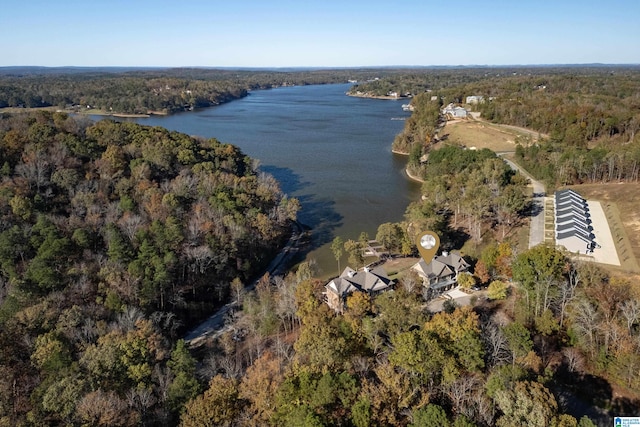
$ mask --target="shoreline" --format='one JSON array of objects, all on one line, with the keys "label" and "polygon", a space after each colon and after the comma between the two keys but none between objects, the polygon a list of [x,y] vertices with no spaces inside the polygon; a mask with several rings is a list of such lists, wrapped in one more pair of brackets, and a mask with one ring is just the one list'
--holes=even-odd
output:
[{"label": "shoreline", "polygon": [[[293,85],[284,84],[280,85],[275,85],[267,88],[247,89],[246,94],[239,96],[233,96],[228,99],[223,99],[207,106],[193,107],[188,110],[150,110],[146,113],[129,113],[111,112],[103,110],[94,109],[82,110],[64,109],[54,106],[32,107],[4,107],[0,108],[0,114],[6,113],[11,114],[29,113],[36,111],[49,111],[70,114],[89,115],[124,118],[148,118],[154,116],[169,116],[178,113],[196,110],[196,109],[209,108],[244,98],[244,97],[249,96],[252,91],[274,89],[282,87],[287,87],[304,86],[302,85]],[[346,93],[347,96],[357,97],[369,99],[397,100],[409,98],[403,97],[378,96],[363,94],[359,95]]]},{"label": "shoreline", "polygon": [[57,113],[63,113],[73,115],[85,115],[106,116],[124,118],[147,118],[155,115],[160,116],[166,116],[170,113],[158,111],[150,111],[146,114],[124,113],[118,113],[108,112],[101,110],[96,110],[92,109],[88,110],[75,110],[61,109],[54,107],[27,107],[23,108],[19,107],[5,107],[0,109],[0,113],[17,114],[29,113],[39,111],[49,111]]},{"label": "shoreline", "polygon": [[124,113],[112,113],[101,111],[97,112],[95,111],[85,112],[81,111],[77,112],[69,111],[61,111],[63,112],[67,112],[72,114],[91,115],[103,116],[123,118],[147,118],[152,116],[150,115],[168,115],[166,114],[162,114],[150,113],[146,114]]},{"label": "shoreline", "polygon": [[0,114],[6,113],[11,114],[16,114],[29,113],[37,111],[49,111],[59,113],[82,115],[90,115],[123,118],[148,118],[154,116],[167,116],[183,112],[191,111],[202,108],[211,108],[225,103],[244,98],[250,94],[248,90],[246,95],[224,99],[207,106],[199,107],[191,107],[190,109],[162,110],[148,110],[147,113],[128,113],[107,111],[93,108],[85,109],[81,108],[75,109],[60,108],[55,106],[33,107],[4,107],[0,108]]},{"label": "shoreline", "polygon": [[405,173],[409,179],[420,183],[424,183],[425,181],[422,179],[410,173],[408,167],[405,168]]},{"label": "shoreline", "polygon": [[390,100],[403,100],[410,99],[412,98],[404,97],[399,97],[401,96],[396,97],[383,95],[372,95],[365,93],[357,94],[346,92],[346,95],[352,97],[369,99]]},{"label": "shoreline", "polygon": [[[408,178],[416,182],[422,183],[426,182],[424,180],[410,173],[408,166],[404,168],[404,171]],[[394,154],[405,156],[409,156],[409,153],[407,153],[399,151],[393,149],[390,151]]]}]

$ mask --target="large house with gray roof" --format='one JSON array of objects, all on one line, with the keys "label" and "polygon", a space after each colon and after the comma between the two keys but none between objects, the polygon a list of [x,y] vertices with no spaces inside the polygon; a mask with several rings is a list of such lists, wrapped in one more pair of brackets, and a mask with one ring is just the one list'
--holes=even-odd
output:
[{"label": "large house with gray roof", "polygon": [[425,295],[429,299],[450,289],[457,286],[457,281],[458,273],[468,271],[470,266],[459,254],[444,252],[441,255],[435,256],[431,262],[427,263],[422,258],[411,267],[422,278],[425,289]]},{"label": "large house with gray roof", "polygon": [[347,297],[354,292],[364,292],[372,296],[374,296],[386,291],[391,290],[395,282],[389,278],[383,268],[379,266],[372,269],[365,267],[363,270],[357,271],[347,266],[340,276],[330,281],[325,287],[326,303],[338,313],[344,312]]},{"label": "large house with gray roof", "polygon": [[554,199],[555,219],[555,233],[556,245],[564,248],[571,253],[587,254],[591,253],[596,246],[595,237],[591,223],[589,208],[587,201],[576,192],[570,189],[556,191]]}]

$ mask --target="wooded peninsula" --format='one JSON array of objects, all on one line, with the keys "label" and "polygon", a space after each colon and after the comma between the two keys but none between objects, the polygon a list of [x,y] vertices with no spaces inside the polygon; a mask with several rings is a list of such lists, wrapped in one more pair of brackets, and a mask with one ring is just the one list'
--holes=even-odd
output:
[{"label": "wooded peninsula", "polygon": [[[635,415],[640,403],[640,293],[636,273],[594,264],[545,243],[531,248],[525,243],[532,206],[527,180],[491,151],[448,142],[446,105],[466,108],[470,120],[522,127],[539,135],[517,137],[510,157],[546,186],[548,191],[577,184],[637,185],[640,156],[640,66],[575,66],[571,67],[513,67],[305,70],[220,70],[198,69],[94,70],[0,69],[0,107],[12,107],[11,112],[0,110],[0,426],[64,425],[69,426],[445,426],[609,426],[613,416]],[[411,173],[423,180],[422,197],[410,204],[402,222],[381,224],[375,237],[392,261],[417,259],[416,237],[426,229],[439,233],[442,250],[460,252],[471,269],[459,275],[458,286],[471,296],[468,306],[445,301],[441,310],[431,310],[431,297],[413,268],[386,267],[394,287],[385,293],[352,292],[344,299],[344,311],[336,312],[325,303],[326,283],[315,277],[313,262],[299,262],[283,276],[261,275],[289,238],[300,204],[282,193],[276,180],[233,145],[158,128],[104,120],[97,122],[68,112],[89,107],[112,113],[170,113],[225,103],[255,90],[288,85],[344,83],[357,80],[352,90],[371,96],[398,94],[413,111],[393,143],[393,150],[406,153]],[[228,302],[234,302],[224,330],[195,349],[182,339],[186,332]],[[369,236],[364,233],[358,241],[336,238],[332,247],[338,267],[346,254],[350,267],[363,272]]]}]

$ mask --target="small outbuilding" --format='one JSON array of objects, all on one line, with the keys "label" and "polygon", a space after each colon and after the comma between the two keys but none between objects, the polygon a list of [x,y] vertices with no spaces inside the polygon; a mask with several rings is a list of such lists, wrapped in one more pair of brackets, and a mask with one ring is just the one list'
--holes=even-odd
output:
[{"label": "small outbuilding", "polygon": [[472,95],[466,97],[466,103],[471,105],[472,104],[477,104],[484,103],[484,96],[478,95]]}]

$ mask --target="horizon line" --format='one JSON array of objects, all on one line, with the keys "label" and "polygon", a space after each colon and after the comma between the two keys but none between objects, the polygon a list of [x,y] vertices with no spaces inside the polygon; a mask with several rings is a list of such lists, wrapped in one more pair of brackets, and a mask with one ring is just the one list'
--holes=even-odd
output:
[{"label": "horizon line", "polygon": [[57,65],[53,66],[47,65],[0,65],[0,69],[13,68],[31,68],[54,69],[66,68],[87,69],[123,68],[134,69],[218,69],[245,70],[259,70],[263,69],[268,70],[309,69],[368,69],[391,68],[493,68],[516,67],[566,67],[589,66],[640,66],[640,63],[613,63],[588,62],[584,63],[525,63],[503,64],[450,64],[428,65],[364,65],[342,66],[298,66],[294,65],[284,66],[220,66],[198,65],[182,65],[178,66],[162,65]]}]

